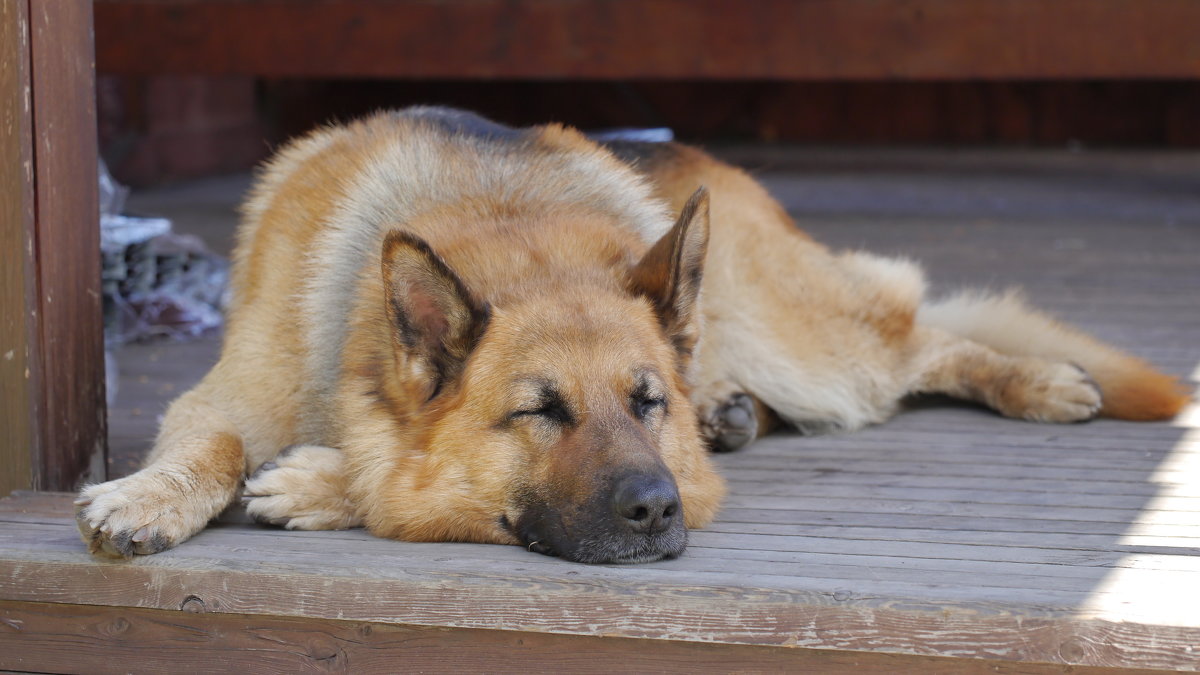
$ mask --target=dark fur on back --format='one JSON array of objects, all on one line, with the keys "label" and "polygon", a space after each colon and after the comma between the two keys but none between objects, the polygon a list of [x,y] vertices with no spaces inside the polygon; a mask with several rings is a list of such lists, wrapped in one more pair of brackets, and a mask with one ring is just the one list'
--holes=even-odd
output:
[{"label": "dark fur on back", "polygon": [[528,136],[529,130],[516,128],[498,123],[472,112],[437,106],[424,106],[405,109],[397,114],[403,117],[428,121],[443,130],[453,134],[484,139],[514,141]]},{"label": "dark fur on back", "polygon": [[651,173],[655,168],[678,159],[680,146],[673,142],[656,142],[621,140],[601,141],[602,146],[606,148],[622,161],[642,173]]},{"label": "dark fur on back", "polygon": [[[405,109],[397,114],[406,117],[424,120],[451,134],[487,140],[516,141],[528,138],[533,130],[529,128],[518,128],[499,123],[475,113],[442,106],[425,106]],[[593,137],[591,138],[614,154],[618,159],[643,173],[648,173],[661,164],[677,160],[681,148],[675,142],[660,142],[625,140],[603,140]]]}]

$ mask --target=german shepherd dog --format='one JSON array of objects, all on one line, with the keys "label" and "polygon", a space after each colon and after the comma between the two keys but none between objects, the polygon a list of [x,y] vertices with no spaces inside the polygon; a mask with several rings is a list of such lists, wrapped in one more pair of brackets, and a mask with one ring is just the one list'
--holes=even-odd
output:
[{"label": "german shepherd dog", "polygon": [[1145,420],[1172,417],[1188,399],[1177,380],[1026,307],[1017,296],[968,293],[928,303],[921,271],[910,261],[830,251],[801,233],[776,201],[743,172],[685,145],[618,142],[602,145],[558,124],[515,130],[462,111],[414,107],[315,132],[285,147],[263,171],[245,207],[234,259],[233,296],[221,358],[200,384],[171,404],[144,469],[125,478],[84,488],[77,502],[81,534],[93,552],[121,556],[160,552],[196,534],[242,492],[255,519],[298,529],[365,527],[378,536],[417,541],[463,541],[512,544],[583,563],[638,562],[678,556],[686,546],[687,528],[703,527],[714,517],[725,491],[707,450],[735,450],[781,422],[805,431],[851,430],[889,418],[905,395],[931,391],[980,402],[1010,417],[1046,422],[1078,422],[1098,415]]}]

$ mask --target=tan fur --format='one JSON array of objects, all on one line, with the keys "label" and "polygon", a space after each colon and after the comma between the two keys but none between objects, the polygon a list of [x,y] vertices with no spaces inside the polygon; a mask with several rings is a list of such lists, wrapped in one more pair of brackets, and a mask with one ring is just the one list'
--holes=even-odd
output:
[{"label": "tan fur", "polygon": [[[734,447],[782,421],[808,430],[852,429],[885,420],[909,392],[939,392],[978,401],[1016,418],[1069,423],[1101,413],[1135,420],[1173,416],[1187,397],[1175,382],[1147,365],[1028,309],[1014,297],[967,296],[928,304],[922,272],[914,263],[860,252],[833,253],[797,230],[782,208],[750,176],[683,145],[601,147],[561,125],[516,132],[453,110],[412,109],[317,132],[283,149],[262,174],[247,206],[235,256],[233,301],[222,359],[198,386],[172,405],[145,469],[127,478],[86,488],[78,500],[80,529],[93,551],[119,555],[156,552],[185,540],[231,501],[244,474],[249,513],[262,520],[304,530],[365,526],[378,535],[403,539],[524,543],[517,521],[530,515],[530,504],[551,504],[564,532],[583,533],[612,482],[625,472],[668,472],[679,492],[687,527],[702,527],[714,517],[724,491],[701,438]],[[604,560],[604,541],[583,541],[577,559]]]},{"label": "tan fur", "polygon": [[1010,292],[1002,294],[964,292],[923,306],[920,313],[921,322],[941,327],[962,337],[988,346],[1005,354],[1020,356],[1033,356],[1078,364],[1098,385],[1104,396],[1100,414],[1109,417],[1139,421],[1168,419],[1176,415],[1189,400],[1188,391],[1179,380],[1158,372],[1146,362],[1119,351],[1028,307],[1018,292]]},{"label": "tan fur", "polygon": [[[936,303],[925,302],[923,274],[912,262],[856,252],[835,254],[797,230],[782,208],[750,176],[695,149],[675,145],[673,151],[654,154],[637,164],[652,180],[660,196],[677,209],[695,185],[704,184],[713,192],[713,232],[705,283],[706,335],[698,356],[700,377],[696,400],[704,425],[732,392],[747,391],[789,423],[811,430],[852,429],[890,417],[902,395],[920,392],[943,393],[982,402],[1011,417],[1069,423],[1096,414],[1131,420],[1169,419],[1189,400],[1187,389],[1177,380],[1155,371],[1151,366],[1026,307],[1015,294],[995,296],[970,292]],[[1077,363],[1086,374],[1064,364]]]}]

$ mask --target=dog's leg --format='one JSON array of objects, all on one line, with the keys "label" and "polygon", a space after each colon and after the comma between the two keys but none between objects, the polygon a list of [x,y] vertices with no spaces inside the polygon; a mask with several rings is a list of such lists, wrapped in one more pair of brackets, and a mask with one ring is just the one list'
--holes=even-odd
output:
[{"label": "dog's leg", "polygon": [[91,552],[123,557],[154,553],[173,547],[199,531],[231,501],[244,472],[243,437],[224,413],[208,403],[196,389],[174,402],[168,410],[159,437],[144,469],[124,478],[86,487],[76,501],[78,526]]},{"label": "dog's leg", "polygon": [[920,325],[913,334],[916,350],[909,393],[940,393],[985,404],[1006,416],[1040,422],[1076,422],[1091,419],[1097,415],[1102,403],[1100,390],[1085,371],[1076,365],[1033,357],[1010,356],[1001,354],[988,347],[936,328]]},{"label": "dog's leg", "polygon": [[711,449],[718,452],[736,451],[779,426],[779,419],[763,402],[736,383],[729,377],[727,364],[719,357],[717,348],[722,338],[716,331],[712,331],[700,342],[692,370],[693,391],[690,397],[697,412],[701,432]]},{"label": "dog's leg", "polygon": [[292,446],[282,451],[273,461],[265,463],[247,480],[243,494],[247,513],[259,522],[282,526],[288,529],[315,530],[344,529],[361,526],[362,521],[348,496],[348,483],[345,472],[344,457],[340,450],[321,446]]}]

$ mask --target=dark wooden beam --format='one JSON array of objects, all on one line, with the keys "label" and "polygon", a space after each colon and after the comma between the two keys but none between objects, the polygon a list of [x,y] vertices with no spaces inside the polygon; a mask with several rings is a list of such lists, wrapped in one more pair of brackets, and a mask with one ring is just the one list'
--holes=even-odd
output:
[{"label": "dark wooden beam", "polygon": [[[26,394],[33,397],[34,422],[24,450],[33,448],[32,485],[38,489],[71,490],[90,466],[94,478],[103,478],[106,428],[97,192],[97,159],[91,1],[65,0],[61,2],[33,2],[28,7],[28,32],[25,41],[30,65],[24,99],[31,105],[27,141],[30,147],[27,180],[32,179],[33,236],[26,239],[22,263],[26,276],[26,311],[20,318],[30,338],[28,356],[29,382]],[[6,6],[17,6],[22,0],[6,0]]]},{"label": "dark wooden beam", "polygon": [[33,487],[34,476],[31,449],[38,446],[37,405],[39,399],[40,363],[36,333],[30,315],[37,302],[36,285],[32,255],[34,208],[33,204],[32,121],[30,108],[28,0],[0,0],[0,172],[0,403],[0,467],[0,496],[15,490]]},{"label": "dark wooden beam", "polygon": [[[806,649],[438,627],[250,615],[204,613],[202,604],[184,606],[178,611],[24,602],[0,601],[0,669],[39,672],[123,673],[128,672],[343,672],[638,673],[763,672],[880,674],[902,672],[937,674],[1063,674],[1064,666],[865,652],[841,652]],[[1074,675],[1147,675],[1154,671],[1070,666]]]},{"label": "dark wooden beam", "polygon": [[269,77],[707,79],[823,80],[832,79],[923,80],[968,79],[1192,78],[1200,76],[1200,4],[1192,0],[768,0],[574,0],[570,2],[514,0],[97,0],[95,8],[100,72],[134,74],[171,73],[245,74]]}]

